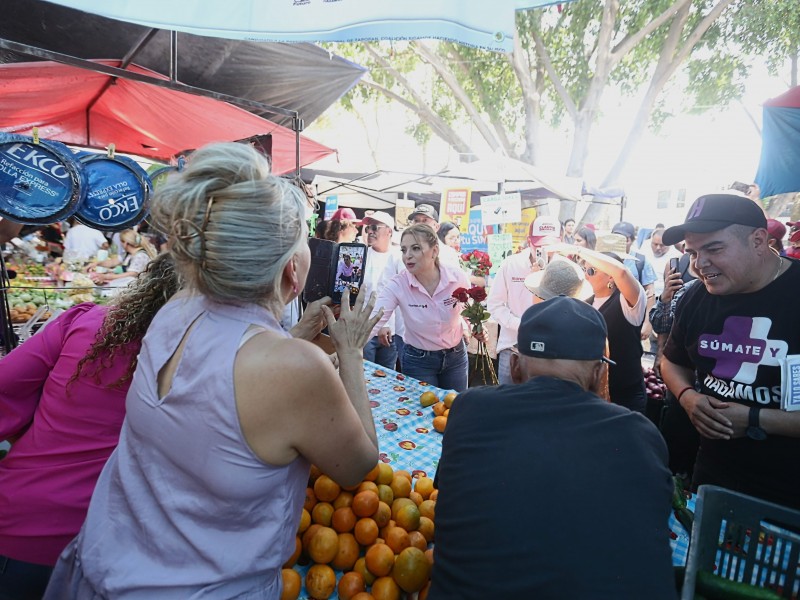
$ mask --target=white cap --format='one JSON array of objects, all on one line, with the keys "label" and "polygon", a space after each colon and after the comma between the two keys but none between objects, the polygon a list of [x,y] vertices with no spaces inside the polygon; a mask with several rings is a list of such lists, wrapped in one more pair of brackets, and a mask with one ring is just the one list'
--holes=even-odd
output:
[{"label": "white cap", "polygon": [[393,230],[395,225],[395,220],[391,215],[383,211],[377,211],[363,218],[363,223],[368,225],[373,221],[384,224],[388,226]]}]

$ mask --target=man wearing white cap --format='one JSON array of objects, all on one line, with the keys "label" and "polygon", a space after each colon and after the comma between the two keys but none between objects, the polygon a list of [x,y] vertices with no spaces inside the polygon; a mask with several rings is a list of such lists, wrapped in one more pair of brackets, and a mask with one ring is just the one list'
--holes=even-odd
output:
[{"label": "man wearing white cap", "polygon": [[[364,276],[363,287],[367,297],[373,290],[377,293],[382,285],[405,268],[399,250],[391,244],[395,222],[392,216],[382,211],[377,211],[365,217],[363,221],[366,234],[366,242],[368,246]],[[402,331],[398,332],[397,315],[393,315],[387,324],[377,335],[370,339],[364,349],[364,358],[387,368],[394,369],[397,361],[398,351],[392,340],[393,334],[402,335]]]},{"label": "man wearing white cap", "polygon": [[525,280],[530,274],[545,268],[546,262],[545,246],[560,242],[561,223],[555,217],[539,216],[532,223],[529,230],[528,247],[516,254],[509,256],[502,261],[492,283],[487,300],[487,309],[500,326],[500,332],[497,345],[498,357],[498,379],[500,384],[512,383],[510,368],[512,348],[516,342],[520,319],[525,310],[531,306],[533,299],[531,292],[525,287]]}]

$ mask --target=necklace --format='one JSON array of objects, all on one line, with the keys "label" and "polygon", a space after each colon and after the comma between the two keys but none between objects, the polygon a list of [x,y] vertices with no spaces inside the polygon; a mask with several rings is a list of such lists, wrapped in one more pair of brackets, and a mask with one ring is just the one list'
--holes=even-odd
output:
[{"label": "necklace", "polygon": [[774,276],[771,281],[775,281],[779,275],[780,274],[783,262],[782,261],[782,257],[779,256],[779,259],[778,268]]}]

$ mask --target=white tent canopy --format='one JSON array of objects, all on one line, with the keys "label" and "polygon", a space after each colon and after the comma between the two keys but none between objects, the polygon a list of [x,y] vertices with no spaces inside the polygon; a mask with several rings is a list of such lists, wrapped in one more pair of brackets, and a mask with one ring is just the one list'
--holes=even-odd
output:
[{"label": "white tent canopy", "polygon": [[189,2],[165,2],[161,0],[102,0],[49,0],[55,3],[110,18],[156,28],[214,37],[269,42],[309,42],[326,41],[339,42],[382,39],[401,40],[425,38],[444,39],[496,51],[511,52],[513,45],[515,11],[553,4],[551,0],[340,0],[334,2],[319,0],[226,0],[193,0]]}]

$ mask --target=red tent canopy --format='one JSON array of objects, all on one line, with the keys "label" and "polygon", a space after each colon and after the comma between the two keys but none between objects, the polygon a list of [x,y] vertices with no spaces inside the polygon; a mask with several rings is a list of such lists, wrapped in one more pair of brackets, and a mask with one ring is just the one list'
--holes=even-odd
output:
[{"label": "red tent canopy", "polygon": [[[40,137],[95,148],[104,148],[113,143],[118,151],[163,160],[212,142],[240,140],[258,135],[272,134],[273,172],[280,174],[295,170],[295,132],[232,105],[215,99],[175,91],[136,81],[117,78],[103,93],[104,87],[111,77],[105,74],[52,62],[0,64],[0,131],[30,135],[33,127],[38,127]],[[300,166],[308,165],[335,151],[301,135],[300,146]],[[166,80],[162,75],[131,64],[127,70]],[[104,60],[97,63],[118,67],[119,61]]]}]

